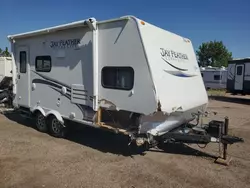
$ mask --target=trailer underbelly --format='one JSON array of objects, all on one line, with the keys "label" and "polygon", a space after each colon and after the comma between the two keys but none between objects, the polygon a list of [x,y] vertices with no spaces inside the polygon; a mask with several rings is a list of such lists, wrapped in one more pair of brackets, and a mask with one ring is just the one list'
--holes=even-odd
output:
[{"label": "trailer underbelly", "polygon": [[140,124],[140,132],[138,133],[145,134],[151,134],[154,136],[158,135],[162,135],[166,133],[183,125],[183,124],[187,124],[191,121],[195,119],[198,114],[205,111],[206,107],[207,104],[205,104],[189,110],[188,110],[184,112],[179,112],[177,111],[169,115],[164,115],[164,113],[162,112],[157,112],[153,115],[146,116],[142,117]]}]

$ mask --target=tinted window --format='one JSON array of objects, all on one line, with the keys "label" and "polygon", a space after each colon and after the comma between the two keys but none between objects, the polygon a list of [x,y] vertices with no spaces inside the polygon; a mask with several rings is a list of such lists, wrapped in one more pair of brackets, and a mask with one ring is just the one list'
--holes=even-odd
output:
[{"label": "tinted window", "polygon": [[51,65],[52,67],[51,61],[51,57],[49,56],[37,56],[35,61],[35,65],[36,71],[41,72],[50,72],[51,70]]},{"label": "tinted window", "polygon": [[27,59],[26,51],[20,51],[19,57],[20,65],[20,73],[26,73],[26,69]]},{"label": "tinted window", "polygon": [[102,85],[104,88],[117,89],[126,90],[130,90],[133,88],[134,82],[134,70],[130,67],[104,67],[102,70]]},{"label": "tinted window", "polygon": [[237,69],[237,75],[242,75],[242,66],[238,66]]},{"label": "tinted window", "polygon": [[214,75],[214,80],[221,80],[221,75]]}]

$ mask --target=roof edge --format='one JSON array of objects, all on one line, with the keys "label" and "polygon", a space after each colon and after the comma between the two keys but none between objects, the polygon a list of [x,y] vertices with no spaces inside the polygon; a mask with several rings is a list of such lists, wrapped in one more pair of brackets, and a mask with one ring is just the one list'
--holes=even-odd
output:
[{"label": "roof edge", "polygon": [[[55,26],[42,29],[36,30],[31,31],[18,34],[10,35],[7,36],[8,40],[12,40],[22,38],[34,36],[48,33],[52,32],[56,32],[56,31],[68,29],[83,26],[87,26],[86,22],[92,20],[97,20],[93,17],[87,19],[73,22],[68,23]],[[123,16],[118,18],[105,20],[103,21],[98,21],[97,23],[101,24],[102,23],[117,21],[121,20],[128,19],[132,18],[137,19],[136,17],[131,15],[126,15],[128,16]]]},{"label": "roof edge", "polygon": [[228,61],[228,64],[238,63],[242,63],[249,62],[250,64],[250,57],[245,57],[247,58],[239,58],[231,60]]},{"label": "roof edge", "polygon": [[60,30],[62,30],[70,28],[78,27],[82,25],[86,25],[86,21],[90,19],[95,19],[93,18],[89,18],[89,19],[77,21],[65,24],[59,25],[52,27],[42,29],[18,34],[13,35],[9,35],[6,37],[10,40],[16,39],[19,38],[23,38],[37,35],[41,34],[45,34],[50,32],[54,32]]}]

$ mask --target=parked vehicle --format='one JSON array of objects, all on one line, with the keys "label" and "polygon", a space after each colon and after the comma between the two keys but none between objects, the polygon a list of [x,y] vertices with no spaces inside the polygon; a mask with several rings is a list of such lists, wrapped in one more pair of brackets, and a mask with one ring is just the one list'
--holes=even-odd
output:
[{"label": "parked vehicle", "polygon": [[12,61],[11,57],[1,57],[0,55],[0,90],[7,88],[12,81]]},{"label": "parked vehicle", "polygon": [[228,62],[228,68],[227,87],[227,91],[235,94],[239,93],[244,94],[250,94],[250,58],[241,58],[239,59],[235,59]]},{"label": "parked vehicle", "polygon": [[[167,31],[132,16],[126,16],[120,18],[98,22],[93,18],[58,26],[20,34],[8,36],[12,47],[14,73],[13,78],[13,92],[15,96],[13,103],[22,113],[30,114],[36,118],[36,126],[39,131],[48,132],[57,137],[64,137],[67,125],[64,120],[74,121],[96,128],[101,128],[128,135],[138,146],[144,145],[151,146],[164,141],[174,141],[202,143],[215,142],[221,142],[223,138],[214,137],[208,134],[201,136],[205,128],[201,130],[197,128],[200,116],[205,114],[208,98],[201,75],[191,40]],[[198,123],[191,126],[187,126],[191,121],[196,119]]]},{"label": "parked vehicle", "polygon": [[226,89],[227,77],[227,69],[224,67],[213,67],[210,66],[206,67],[200,67],[202,76],[206,89]]},{"label": "parked vehicle", "polygon": [[8,104],[8,106],[12,106],[12,70],[12,58],[10,57],[1,57],[0,55],[0,104],[5,103],[3,104]]}]

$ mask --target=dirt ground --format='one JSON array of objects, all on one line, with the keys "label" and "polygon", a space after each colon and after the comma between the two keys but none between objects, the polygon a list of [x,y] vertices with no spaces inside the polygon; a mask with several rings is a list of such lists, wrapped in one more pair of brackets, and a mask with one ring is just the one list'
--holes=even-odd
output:
[{"label": "dirt ground", "polygon": [[105,187],[109,188],[128,187],[148,187],[152,188],[169,187],[176,187],[180,188],[185,187],[204,187],[209,188],[217,187],[221,188],[226,187],[244,188],[250,187],[250,106],[241,104],[242,101],[219,101],[211,100],[209,106],[209,110],[218,112],[217,118],[222,118],[229,115],[230,121],[230,130],[233,134],[244,138],[245,143],[240,143],[230,146],[228,150],[229,154],[233,159],[230,166],[223,166],[214,163],[214,156],[219,148],[217,144],[209,145],[204,149],[196,150],[197,146],[173,145],[168,145],[164,151],[158,149],[154,149],[141,154],[130,152],[126,146],[126,139],[122,137],[109,133],[89,128],[74,128],[68,139],[57,139],[43,133],[37,131],[31,127],[32,121],[25,121],[15,114],[0,115],[0,188],[11,187],[21,188],[38,187],[58,188],[61,187]]}]

